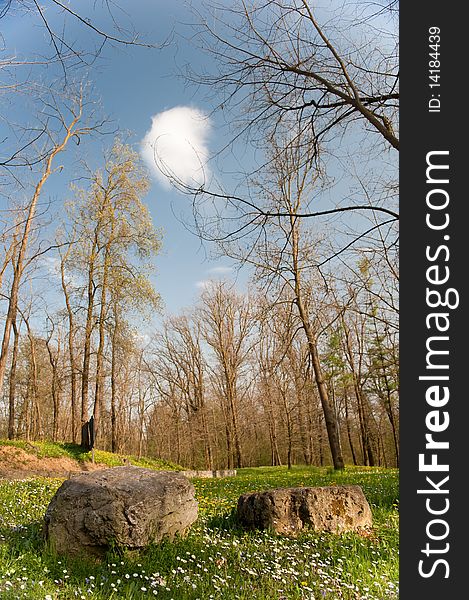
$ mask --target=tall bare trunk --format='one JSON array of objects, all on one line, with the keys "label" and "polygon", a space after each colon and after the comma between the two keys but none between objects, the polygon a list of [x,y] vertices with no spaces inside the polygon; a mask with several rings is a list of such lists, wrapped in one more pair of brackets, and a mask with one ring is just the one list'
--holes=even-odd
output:
[{"label": "tall bare trunk", "polygon": [[346,423],[347,435],[352,456],[353,464],[356,465],[358,464],[357,461],[351,433],[349,414],[349,406],[348,395],[346,392],[344,397],[345,403],[345,413]]},{"label": "tall bare trunk", "polygon": [[308,344],[317,387],[325,420],[326,427],[334,468],[338,470],[344,469],[344,463],[341,451],[336,416],[330,403],[326,386],[320,362],[316,339],[307,323],[306,325]]},{"label": "tall bare trunk", "polygon": [[87,311],[84,336],[83,361],[82,371],[81,394],[81,444],[86,450],[89,445],[89,438],[85,427],[89,417],[88,408],[89,377],[90,371],[91,343],[91,339],[93,328],[94,296],[94,283],[93,279],[94,273],[94,263],[90,263],[88,278]]},{"label": "tall bare trunk", "polygon": [[353,387],[357,405],[362,440],[363,456],[363,461],[365,465],[374,466],[375,462],[374,454],[371,442],[371,436],[369,422],[369,417],[370,409],[369,404],[362,390],[361,379],[361,366],[359,361],[358,368],[355,362],[353,349],[350,337],[350,331],[344,319],[342,319],[342,325],[345,336],[345,349],[352,376]]},{"label": "tall bare trunk", "polygon": [[9,297],[8,307],[5,322],[0,354],[0,395],[1,397],[7,362],[12,326],[17,314],[18,296],[20,284],[24,270],[26,254],[30,235],[36,211],[37,204],[43,187],[52,172],[52,165],[54,160],[57,155],[64,150],[69,140],[74,134],[74,129],[81,116],[79,113],[66,128],[66,131],[62,142],[54,146],[46,160],[43,174],[35,188],[34,193],[28,208],[21,239],[15,260],[13,266],[13,277]]},{"label": "tall bare trunk", "polygon": [[90,441],[88,435],[88,431],[86,427],[89,417],[89,390],[90,370],[91,348],[91,342],[94,326],[93,322],[95,293],[96,289],[94,280],[95,274],[95,265],[98,240],[98,232],[96,227],[94,237],[90,251],[88,269],[87,296],[87,309],[84,336],[83,359],[81,383],[81,444],[83,448],[88,449]]},{"label": "tall bare trunk", "polygon": [[[196,370],[196,392],[198,399],[199,410],[201,417],[202,432],[204,448],[205,467],[208,471],[213,469],[213,456],[210,432],[207,420],[207,412],[205,400],[204,375],[199,355]],[[197,338],[197,345],[196,347],[199,354],[200,352],[200,347]]]},{"label": "tall bare trunk", "polygon": [[15,433],[16,389],[16,381],[17,363],[19,344],[19,333],[16,321],[16,318],[12,324],[14,335],[14,340],[11,365],[10,369],[9,386],[9,403],[8,426],[8,439],[11,440],[15,438]]},{"label": "tall bare trunk", "polygon": [[65,274],[65,261],[70,251],[71,244],[65,257],[62,257],[60,269],[61,269],[61,283],[64,296],[67,313],[68,323],[68,348],[70,368],[71,417],[71,435],[73,444],[77,442],[77,409],[78,405],[77,388],[77,363],[74,345],[75,327],[74,316],[71,305]]},{"label": "tall bare trunk", "polygon": [[100,427],[100,421],[103,408],[104,382],[104,357],[105,335],[105,324],[107,283],[104,279],[102,284],[101,303],[99,321],[99,341],[96,356],[96,370],[95,393],[93,413],[95,428],[95,436],[98,432]]},{"label": "tall bare trunk", "polygon": [[[115,219],[114,210],[111,206],[110,225],[110,232],[104,250],[104,255],[102,268],[103,272],[101,282],[100,313],[98,322],[99,326],[99,342],[96,357],[96,377],[94,407],[93,412],[95,428],[95,439],[100,427],[100,421],[103,410],[104,400],[104,357],[105,335],[105,323],[107,312],[107,302],[109,279],[111,264],[111,250],[114,239],[114,235]],[[110,207],[110,200],[106,191],[103,200],[103,210]]]},{"label": "tall bare trunk", "polygon": [[117,359],[117,334],[119,325],[118,318],[117,309],[114,310],[115,314],[114,316],[115,320],[111,343],[111,451],[115,453],[118,449],[117,420],[117,367],[116,363]]},{"label": "tall bare trunk", "polygon": [[234,466],[233,460],[232,447],[232,441],[231,426],[229,418],[229,412],[224,406],[222,401],[223,412],[225,425],[226,452],[227,462],[227,468],[230,469]]},{"label": "tall bare trunk", "polygon": [[50,339],[46,340],[46,345],[49,357],[49,361],[51,366],[52,372],[51,392],[53,404],[53,429],[52,438],[54,442],[58,439],[60,408],[60,394],[58,376],[58,363],[60,351],[60,340],[58,341],[57,354],[55,358],[50,343]]},{"label": "tall bare trunk", "polygon": [[39,404],[38,391],[38,375],[36,349],[36,344],[29,322],[29,318],[24,318],[27,329],[30,348],[30,364],[29,383],[28,388],[31,401],[29,407],[30,409],[26,416],[28,425],[27,429],[26,438],[29,442],[30,436],[33,439],[40,439],[42,432],[42,412]]},{"label": "tall bare trunk", "polygon": [[278,447],[277,430],[277,421],[275,417],[270,387],[268,381],[265,379],[263,386],[263,392],[266,398],[263,402],[265,411],[267,415],[270,445],[271,455],[271,466],[279,466],[282,464]]},{"label": "tall bare trunk", "polygon": [[213,469],[213,458],[212,447],[211,443],[210,434],[207,422],[206,408],[204,403],[201,409],[201,414],[202,426],[204,442],[205,466],[206,469],[211,470]]},{"label": "tall bare trunk", "polygon": [[316,384],[324,416],[328,438],[334,469],[339,470],[345,469],[342,454],[335,412],[329,398],[328,392],[320,361],[317,340],[304,305],[301,278],[301,268],[299,262],[299,236],[298,221],[295,214],[291,212],[290,217],[292,244],[292,260],[295,296],[295,301],[308,344],[308,348],[315,377]]},{"label": "tall bare trunk", "polygon": [[231,428],[233,436],[234,447],[235,465],[236,468],[242,468],[242,455],[239,431],[236,396],[236,393],[230,384],[229,386],[228,399],[231,418]]}]

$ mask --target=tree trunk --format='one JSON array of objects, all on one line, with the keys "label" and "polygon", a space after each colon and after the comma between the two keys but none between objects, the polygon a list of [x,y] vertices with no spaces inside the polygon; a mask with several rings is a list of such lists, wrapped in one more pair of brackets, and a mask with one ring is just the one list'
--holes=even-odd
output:
[{"label": "tree trunk", "polygon": [[77,393],[77,367],[75,353],[74,342],[75,328],[74,317],[72,309],[65,276],[65,261],[70,250],[70,246],[66,256],[61,259],[61,283],[64,296],[68,320],[68,349],[70,366],[71,418],[71,435],[73,444],[77,442],[77,406],[78,402]]},{"label": "tree trunk", "polygon": [[385,410],[389,420],[391,426],[393,438],[394,448],[396,460],[396,467],[399,467],[399,445],[396,426],[392,406],[392,400],[391,389],[384,362],[380,356],[382,365],[383,377],[385,384],[386,397],[385,402]]},{"label": "tree trunk", "polygon": [[394,447],[396,460],[396,467],[399,468],[399,443],[398,439],[396,426],[391,403],[390,399],[388,399],[389,409],[388,416],[391,426],[392,430]]},{"label": "tree trunk", "polygon": [[349,395],[345,394],[345,411],[346,423],[347,435],[352,456],[352,458],[354,466],[358,465],[357,461],[354,447],[351,433],[350,424],[349,414],[348,401],[348,396]]},{"label": "tree trunk", "polygon": [[233,435],[235,450],[235,468],[242,468],[242,456],[238,424],[238,418],[236,405],[232,397],[230,397],[230,407],[232,419],[232,427]]},{"label": "tree trunk", "polygon": [[19,333],[16,321],[15,319],[12,324],[14,335],[14,340],[11,365],[10,369],[9,392],[9,403],[8,426],[8,439],[13,440],[15,437],[15,416],[16,402],[16,381],[17,363],[19,344]]},{"label": "tree trunk", "polygon": [[290,219],[292,234],[292,249],[293,271],[295,295],[295,301],[308,344],[308,348],[315,377],[316,384],[324,416],[328,438],[334,469],[339,470],[344,469],[344,463],[342,455],[336,417],[331,403],[328,394],[327,388],[321,366],[316,337],[315,336],[302,300],[303,297],[301,283],[301,271],[299,263],[299,237],[298,224],[296,220],[296,215],[291,214]]},{"label": "tree trunk", "polygon": [[271,462],[272,466],[279,466],[282,464],[278,447],[277,434],[276,422],[275,418],[273,414],[273,406],[272,402],[267,384],[265,384],[268,401],[267,413],[268,419],[269,435],[271,447]]},{"label": "tree trunk", "polygon": [[52,172],[52,166],[55,156],[63,151],[69,140],[74,134],[74,129],[81,116],[80,114],[74,118],[69,126],[66,126],[66,132],[61,143],[54,146],[46,161],[43,174],[36,187],[28,209],[27,215],[25,220],[23,232],[17,255],[14,260],[13,269],[13,278],[10,290],[8,307],[5,322],[0,354],[0,397],[2,394],[3,384],[8,357],[9,344],[11,335],[12,324],[16,320],[19,288],[25,265],[25,261],[29,238],[35,215],[37,204],[39,198],[43,187]]},{"label": "tree trunk", "polygon": [[307,336],[309,349],[319,395],[324,415],[326,427],[333,463],[334,469],[339,470],[344,469],[344,463],[341,451],[338,431],[336,419],[333,409],[329,401],[327,390],[320,363],[316,340],[308,326]]},{"label": "tree trunk", "polygon": [[231,437],[231,432],[229,424],[228,417],[225,412],[225,431],[227,451],[226,450],[227,462],[227,468],[230,469],[233,467],[233,461]]},{"label": "tree trunk", "polygon": [[116,376],[117,378],[116,365],[117,355],[116,348],[116,342],[118,326],[118,317],[115,311],[115,323],[112,338],[111,361],[111,451],[116,454],[118,446],[117,429],[117,417],[116,394],[117,393],[116,386]]},{"label": "tree trunk", "polygon": [[[196,392],[198,399],[198,405],[201,416],[205,461],[205,466],[207,470],[213,470],[213,456],[211,440],[209,427],[207,421],[207,412],[205,400],[204,381],[204,374],[201,365],[200,355],[197,364],[196,375],[197,379]],[[197,352],[200,353],[200,346],[198,341],[197,348]]]},{"label": "tree trunk", "polygon": [[60,349],[60,345],[58,345],[57,352],[57,356],[54,358],[52,350],[50,346],[50,339],[46,340],[46,345],[49,357],[49,362],[51,366],[52,372],[51,392],[53,405],[53,428],[52,439],[55,443],[58,439],[59,419],[60,408],[59,397],[59,392],[58,379],[57,366]]},{"label": "tree trunk", "polygon": [[84,339],[82,377],[81,392],[81,446],[85,449],[89,449],[89,439],[87,435],[85,426],[89,419],[88,406],[89,379],[90,369],[91,345],[91,338],[93,330],[94,297],[95,293],[94,280],[94,267],[96,240],[95,240],[90,257],[90,261],[88,273],[87,300],[87,309]]},{"label": "tree trunk", "polygon": [[300,396],[298,403],[297,421],[301,444],[301,448],[303,456],[304,462],[308,466],[310,463],[310,458],[309,453],[307,436],[304,425],[305,424],[305,420],[302,408],[302,399]]},{"label": "tree trunk", "polygon": [[181,462],[181,447],[180,430],[179,415],[175,411],[173,417],[175,419],[176,439],[176,447],[177,451],[176,460],[176,464],[180,464]]},{"label": "tree trunk", "polygon": [[314,424],[314,418],[313,411],[314,413],[314,408],[312,400],[312,394],[308,394],[306,408],[307,406],[307,423],[308,433],[307,431],[308,439],[308,451],[310,459],[308,465],[313,465],[314,449],[314,442],[313,438]]},{"label": "tree trunk", "polygon": [[138,458],[142,457],[143,450],[144,428],[144,399],[143,394],[139,388],[139,419],[138,442]]},{"label": "tree trunk", "polygon": [[41,438],[41,426],[42,416],[38,396],[37,373],[37,363],[35,341],[29,323],[28,319],[25,319],[30,345],[31,361],[29,386],[31,400],[29,418],[27,419],[28,425],[27,438],[28,442],[31,436],[35,440]]},{"label": "tree trunk", "polygon": [[365,465],[374,466],[374,454],[371,445],[368,422],[368,417],[366,413],[366,409],[362,394],[358,384],[354,376],[354,389],[359,413],[359,417],[362,439],[362,445]]},{"label": "tree trunk", "polygon": [[202,425],[204,440],[205,466],[207,470],[213,470],[213,459],[211,442],[210,438],[210,434],[207,422],[205,402],[201,409],[201,413]]},{"label": "tree trunk", "polygon": [[323,431],[321,418],[319,413],[318,412],[317,419],[318,436],[319,448],[319,460],[320,466],[324,466],[323,440]]},{"label": "tree trunk", "polygon": [[95,440],[100,427],[100,422],[103,406],[104,378],[104,356],[105,334],[105,322],[106,300],[106,289],[104,281],[103,284],[101,298],[101,304],[99,320],[99,341],[96,356],[96,370],[95,393],[93,412],[95,431]]},{"label": "tree trunk", "polygon": [[361,361],[357,367],[354,358],[354,350],[351,344],[350,335],[350,331],[344,319],[342,319],[342,325],[345,335],[345,349],[352,376],[353,386],[355,396],[357,404],[362,441],[363,457],[363,461],[365,465],[374,466],[375,460],[370,438],[369,421],[369,406],[362,392],[361,381]]},{"label": "tree trunk", "polygon": [[317,343],[301,300],[300,290],[298,287],[296,302],[308,343],[308,348],[315,377],[316,384],[324,416],[328,438],[334,469],[339,470],[344,469],[344,463],[341,451],[336,419],[333,408],[330,402],[326,385],[321,367]]},{"label": "tree trunk", "polygon": [[[111,265],[111,247],[114,240],[114,215],[112,212],[111,221],[111,230],[105,248],[103,266],[103,273],[101,283],[100,313],[99,316],[99,342],[96,357],[96,372],[95,395],[93,414],[95,427],[95,440],[100,426],[100,420],[103,409],[104,381],[104,357],[105,335],[105,322],[107,310],[107,299],[109,272]],[[104,202],[108,204],[109,200],[105,194]]]}]

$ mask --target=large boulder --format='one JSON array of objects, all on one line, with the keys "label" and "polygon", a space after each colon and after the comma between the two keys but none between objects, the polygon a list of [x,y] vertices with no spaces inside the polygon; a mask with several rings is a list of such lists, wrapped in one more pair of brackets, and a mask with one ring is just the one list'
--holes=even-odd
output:
[{"label": "large boulder", "polygon": [[356,485],[346,485],[342,486],[286,488],[244,494],[239,498],[237,508],[237,518],[240,523],[248,528],[271,529],[280,534],[294,535],[306,527],[319,531],[338,533],[346,531],[353,531],[372,526],[372,516],[370,508],[361,488]]},{"label": "large boulder", "polygon": [[173,538],[176,534],[183,535],[197,518],[198,504],[194,497],[194,487],[188,479],[177,472],[152,470],[129,466],[124,466],[84,474],[65,481],[50,502],[45,515],[45,534],[57,552],[69,554],[90,554],[101,555],[113,545],[133,549],[139,549],[165,538]]}]

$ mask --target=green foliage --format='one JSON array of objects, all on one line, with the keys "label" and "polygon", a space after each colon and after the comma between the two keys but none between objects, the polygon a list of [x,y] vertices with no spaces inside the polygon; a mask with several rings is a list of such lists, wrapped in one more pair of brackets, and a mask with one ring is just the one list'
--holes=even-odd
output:
[{"label": "green foliage", "polygon": [[[342,472],[328,473],[326,469],[310,467],[278,468],[240,469],[236,478],[194,480],[199,507],[199,519],[186,538],[151,547],[142,553],[110,551],[104,561],[68,559],[56,556],[44,543],[41,533],[43,514],[51,497],[60,484],[60,480],[37,479],[28,481],[0,483],[0,598],[25,598],[32,600],[57,599],[134,600],[155,597],[165,600],[268,600],[275,598],[298,600],[356,600],[394,600],[398,598],[398,471],[375,468],[347,468]],[[372,506],[374,521],[374,530],[368,537],[350,533],[338,536],[307,531],[296,538],[281,537],[268,532],[239,530],[233,517],[238,496],[244,492],[285,486],[356,483],[362,486]]]},{"label": "green foliage", "polygon": [[[71,224],[70,241],[80,237],[84,243],[72,245],[64,269],[84,285],[91,280],[100,291],[99,297],[91,297],[88,309],[95,309],[100,302],[100,327],[105,322],[112,324],[110,336],[113,340],[113,351],[123,360],[122,355],[126,356],[133,345],[131,321],[137,315],[142,319],[149,319],[161,306],[160,297],[150,280],[155,268],[153,259],[161,249],[162,232],[154,226],[148,206],[142,201],[150,187],[148,174],[138,154],[128,145],[116,138],[111,149],[105,153],[104,166],[93,174],[87,188],[83,189],[73,186],[74,198],[67,206],[68,217]],[[78,298],[72,296],[73,303]],[[104,336],[104,329],[99,334]],[[88,328],[88,339],[91,333]]]}]

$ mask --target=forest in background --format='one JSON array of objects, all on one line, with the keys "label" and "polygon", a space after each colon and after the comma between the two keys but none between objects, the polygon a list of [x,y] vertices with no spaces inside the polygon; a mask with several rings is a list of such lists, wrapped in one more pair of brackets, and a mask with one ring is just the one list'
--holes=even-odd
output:
[{"label": "forest in background", "polygon": [[[117,141],[102,172],[94,174],[87,189],[76,190],[76,200],[68,205],[68,220],[56,229],[59,253],[49,272],[50,285],[62,294],[62,309],[53,313],[36,315],[33,295],[22,295],[13,325],[12,345],[2,398],[2,438],[80,442],[81,427],[93,413],[96,420],[98,447],[119,452],[159,456],[191,467],[216,468],[263,464],[328,464],[329,458],[326,427],[318,387],[325,384],[345,459],[352,464],[393,465],[398,463],[398,381],[397,312],[389,308],[395,300],[395,282],[374,268],[365,254],[356,266],[354,280],[336,272],[334,278],[306,277],[297,262],[314,247],[309,238],[303,248],[282,248],[275,271],[263,273],[260,266],[248,292],[240,293],[228,282],[211,282],[202,293],[198,305],[164,320],[161,328],[153,333],[142,333],[153,311],[158,310],[159,297],[150,280],[151,259],[158,251],[161,238],[140,198],[149,185],[136,153]],[[10,265],[18,261],[18,241],[23,218],[12,237]],[[305,326],[313,329],[317,355],[310,351]],[[302,233],[299,221],[292,226],[293,233]],[[320,381],[312,363],[318,357]],[[35,276],[33,268],[25,275],[25,281]],[[284,286],[285,280],[293,280],[293,286]]]},{"label": "forest in background", "polygon": [[[2,11],[3,19],[13,10],[33,12],[44,22],[63,87],[46,86],[17,74],[20,61],[6,48],[2,49],[3,104],[27,95],[35,113],[35,126],[9,121],[6,147],[1,160],[2,188],[0,284],[1,329],[0,380],[0,437],[31,440],[62,440],[85,444],[82,427],[94,415],[97,447],[122,453],[156,456],[196,469],[288,464],[399,466],[397,197],[393,157],[398,147],[396,117],[397,79],[395,46],[363,45],[362,36],[380,34],[370,19],[354,22],[362,37],[344,40],[345,22],[320,26],[307,2],[273,3],[244,10],[227,9],[209,28],[205,20],[199,30],[220,62],[218,71],[209,77],[188,73],[187,78],[220,91],[222,109],[241,110],[236,124],[262,152],[263,163],[245,177],[243,189],[229,192],[213,181],[194,187],[179,179],[162,159],[158,163],[177,189],[193,199],[195,232],[219,253],[250,269],[250,285],[242,292],[230,280],[207,284],[196,305],[178,314],[162,313],[157,326],[152,318],[163,307],[153,269],[164,235],[151,219],[145,199],[150,189],[150,177],[134,145],[113,130],[98,167],[86,166],[87,138],[112,130],[83,85],[71,81],[78,59],[98,50],[79,49],[52,32],[39,5],[9,2]],[[315,200],[333,187],[329,166],[341,151],[341,166],[348,160],[349,189],[325,215],[330,220],[319,226]],[[48,180],[55,176],[71,147],[83,165],[56,213],[47,199]],[[144,45],[135,36],[105,32],[83,19],[100,43]],[[60,297],[61,309],[48,310],[41,288]],[[374,157],[365,172],[359,168],[369,154]],[[82,18],[68,9],[67,18]]]}]

